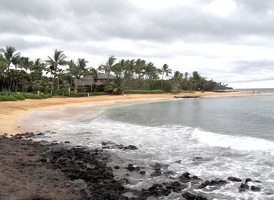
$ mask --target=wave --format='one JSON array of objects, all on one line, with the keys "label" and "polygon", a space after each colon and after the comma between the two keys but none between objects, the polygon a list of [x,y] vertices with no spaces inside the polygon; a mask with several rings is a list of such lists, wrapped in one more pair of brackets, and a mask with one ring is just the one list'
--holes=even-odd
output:
[{"label": "wave", "polygon": [[239,150],[260,151],[270,151],[274,156],[274,142],[263,139],[253,137],[243,136],[237,136],[220,134],[206,131],[199,128],[195,128],[193,132],[192,137],[202,143],[206,144],[210,146],[216,146],[235,149]]}]

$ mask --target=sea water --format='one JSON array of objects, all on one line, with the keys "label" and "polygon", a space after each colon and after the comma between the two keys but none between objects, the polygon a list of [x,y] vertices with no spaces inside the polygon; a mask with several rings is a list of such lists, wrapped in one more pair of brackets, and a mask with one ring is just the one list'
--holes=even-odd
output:
[{"label": "sea water", "polygon": [[[127,151],[116,149],[109,149],[113,156],[110,166],[119,165],[121,170],[115,171],[116,179],[129,178],[131,183],[127,186],[135,189],[148,188],[155,182],[159,183],[172,181],[186,171],[205,180],[212,180],[218,178],[226,180],[229,175],[243,179],[251,178],[257,186],[262,190],[258,192],[248,191],[239,193],[238,188],[240,184],[231,182],[218,188],[199,191],[214,199],[274,199],[274,93],[269,95],[188,99],[181,99],[150,103],[121,106],[108,109],[96,116],[92,115],[92,110],[96,109],[96,104],[77,109],[79,117],[63,114],[67,117],[56,117],[56,111],[42,111],[35,113],[41,127],[44,122],[45,129],[52,130],[42,139],[52,141],[69,141],[74,145],[82,145],[94,148],[101,147],[102,141],[110,141],[118,144],[138,146],[138,151]],[[158,162],[165,166],[165,170],[173,173],[166,176],[152,177],[148,176],[152,171],[151,166]],[[123,169],[130,163],[137,165],[147,172],[146,177],[134,172],[127,176],[129,172]],[[172,194],[165,199],[181,199],[180,195]],[[65,108],[57,113],[64,113],[70,113]]]}]

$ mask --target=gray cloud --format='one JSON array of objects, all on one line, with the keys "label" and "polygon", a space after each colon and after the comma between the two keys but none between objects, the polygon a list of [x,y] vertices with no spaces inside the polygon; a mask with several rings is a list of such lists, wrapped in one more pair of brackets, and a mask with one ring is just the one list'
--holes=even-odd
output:
[{"label": "gray cloud", "polygon": [[85,0],[76,1],[72,0],[60,1],[38,1],[34,0],[22,1],[11,0],[7,1],[2,1],[0,6],[1,12],[1,26],[5,32],[10,33],[33,34],[41,34],[64,40],[80,40],[95,39],[99,40],[110,39],[114,37],[141,40],[152,40],[161,42],[165,41],[167,42],[179,40],[183,40],[191,42],[205,42],[205,40],[216,41],[233,40],[243,35],[254,35],[261,34],[271,36],[274,30],[274,20],[271,20],[271,15],[267,15],[272,1],[262,2],[241,0],[236,2],[238,6],[237,12],[228,18],[223,18],[209,14],[201,9],[207,1],[200,1],[199,5],[187,6],[181,6],[164,10],[157,10],[145,11],[133,6],[129,1],[121,0],[117,1],[105,0],[95,0],[91,1]]},{"label": "gray cloud", "polygon": [[[263,1],[253,0],[233,0],[236,6],[231,15],[225,16],[219,16],[203,9],[215,0],[194,0],[187,4],[180,4],[174,7],[170,6],[164,9],[151,9],[136,6],[133,1],[127,0],[54,0],[30,0],[26,1],[10,0],[0,0],[0,48],[10,44],[20,50],[37,49],[44,47],[78,52],[82,51],[90,54],[107,56],[111,53],[119,57],[137,57],[167,59],[173,59],[179,55],[209,59],[219,59],[220,55],[215,54],[214,49],[202,50],[198,48],[199,45],[213,44],[217,43],[224,48],[228,45],[245,46],[265,48],[271,48],[274,44],[274,8],[273,10],[274,0]],[[221,74],[227,73],[228,78],[224,77],[223,80],[230,80],[232,76],[239,74],[253,77],[256,70],[263,75],[257,78],[262,80],[266,72],[273,73],[272,67],[274,63],[270,60],[265,61],[263,56],[258,55],[252,62],[237,58],[231,58],[231,62],[226,61],[223,65],[213,70],[211,66],[196,66],[205,76],[214,78]],[[197,45],[197,49],[175,49],[170,45],[177,42],[184,44],[193,44]],[[114,43],[118,46],[109,46],[116,39],[130,43],[134,49],[128,44],[128,49],[121,44]],[[26,40],[30,36],[38,36],[42,39]],[[158,49],[158,51],[148,53],[150,48]],[[264,79],[273,79],[270,75]],[[171,1],[167,2],[172,5]]]}]

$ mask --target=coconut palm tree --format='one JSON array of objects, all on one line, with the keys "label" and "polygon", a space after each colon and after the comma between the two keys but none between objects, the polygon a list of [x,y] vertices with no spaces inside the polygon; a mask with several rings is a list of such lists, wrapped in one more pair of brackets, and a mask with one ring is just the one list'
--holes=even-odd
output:
[{"label": "coconut palm tree", "polygon": [[69,62],[71,62],[69,66],[70,66],[69,70],[71,75],[76,78],[74,92],[77,92],[79,84],[81,78],[89,74],[89,72],[87,68],[87,65],[88,61],[83,58],[78,58],[77,63],[76,61],[76,65],[75,63],[74,65],[72,61]]},{"label": "coconut palm tree", "polygon": [[170,76],[168,75],[171,74],[172,72],[172,70],[168,68],[170,67],[166,64],[164,64],[161,70],[162,75],[161,88],[162,91],[162,88],[164,76],[166,77]]},{"label": "coconut palm tree", "polygon": [[130,89],[131,87],[131,83],[133,82],[133,78],[135,65],[135,61],[134,59],[132,60],[126,60],[124,72],[125,86],[126,84],[127,89]]},{"label": "coconut palm tree", "polygon": [[191,86],[191,90],[196,91],[196,90],[198,86],[201,82],[202,78],[198,72],[199,71],[193,71],[192,76],[190,79]]},{"label": "coconut palm tree", "polygon": [[64,51],[59,51],[56,49],[55,48],[54,54],[52,58],[48,56],[48,60],[46,60],[46,61],[48,65],[49,66],[47,70],[53,75],[53,80],[51,90],[51,95],[55,87],[56,84],[57,86],[57,90],[59,90],[59,81],[56,81],[56,78],[59,72],[62,72],[62,69],[58,66],[61,65],[62,66],[67,64],[67,61],[65,59],[67,58],[63,52]]},{"label": "coconut palm tree", "polygon": [[20,53],[16,53],[16,49],[15,48],[10,46],[6,46],[6,49],[1,48],[0,51],[3,55],[3,58],[6,60],[7,64],[7,69],[9,72],[10,68],[10,66],[12,63],[15,67],[19,62],[20,56]]},{"label": "coconut palm tree", "polygon": [[108,79],[107,77],[107,82],[109,82],[109,77],[112,70],[113,72],[113,65],[115,64],[116,60],[116,59],[112,54],[110,57],[109,55],[107,62],[105,64],[101,64],[98,69],[100,71],[104,71],[105,74],[106,72]]},{"label": "coconut palm tree", "polygon": [[122,94],[124,87],[123,79],[120,77],[115,77],[111,82],[107,83],[106,88],[105,86],[105,91],[110,93],[111,94]]},{"label": "coconut palm tree", "polygon": [[1,91],[3,91],[4,87],[5,80],[4,73],[7,68],[7,62],[4,58],[2,54],[0,54],[0,77],[1,87]]},{"label": "coconut palm tree", "polygon": [[183,74],[181,72],[177,71],[175,71],[173,77],[172,76],[173,87],[176,89],[178,89],[178,86],[181,86],[183,81]]},{"label": "coconut palm tree", "polygon": [[[12,64],[16,67],[14,68],[16,68],[20,61],[19,62],[20,58],[20,53],[16,53],[16,49],[15,48],[10,46],[6,46],[6,49],[1,48],[0,51],[2,53],[3,57],[6,61],[7,65],[7,72],[9,75],[11,63]],[[9,90],[11,90],[12,84],[12,79],[10,76],[9,81]]]},{"label": "coconut palm tree", "polygon": [[30,66],[31,75],[32,73],[36,79],[41,79],[42,75],[43,75],[43,71],[47,68],[45,68],[45,63],[41,61],[41,60],[40,58],[36,59],[35,60],[33,63],[34,64]]},{"label": "coconut palm tree", "polygon": [[25,69],[25,70],[27,74],[28,70],[30,70],[31,66],[32,68],[33,63],[30,59],[29,57],[21,57],[20,59],[20,63],[19,64],[21,68]]},{"label": "coconut palm tree", "polygon": [[144,75],[148,80],[148,88],[150,88],[152,83],[153,78],[154,79],[158,79],[159,78],[158,74],[158,70],[157,69],[152,62],[149,62],[145,67],[144,71]]}]

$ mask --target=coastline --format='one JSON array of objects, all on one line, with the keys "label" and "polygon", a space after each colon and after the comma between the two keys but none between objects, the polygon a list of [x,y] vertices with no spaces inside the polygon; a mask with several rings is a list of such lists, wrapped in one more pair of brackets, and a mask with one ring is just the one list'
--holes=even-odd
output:
[{"label": "coastline", "polygon": [[241,96],[247,96],[260,95],[263,93],[245,92],[229,92],[225,93],[211,92],[196,92],[194,93],[168,94],[137,94],[110,96],[95,96],[75,98],[52,98],[48,99],[38,100],[27,99],[23,101],[0,102],[0,122],[1,126],[0,135],[5,135],[10,136],[15,134],[24,132],[33,131],[32,127],[26,128],[28,127],[21,128],[21,124],[19,120],[28,115],[33,111],[54,110],[70,107],[70,108],[77,107],[81,107],[89,105],[94,105],[98,106],[99,111],[104,106],[109,107],[139,103],[148,101],[152,101],[169,100],[174,98],[174,96],[187,97],[185,96],[202,97],[218,97]]},{"label": "coastline", "polygon": [[[34,111],[54,111],[51,117],[62,118],[78,117],[83,114],[81,110],[92,107],[92,111],[95,115],[99,112],[112,107],[159,101],[170,101],[175,100],[174,96],[181,97],[194,97],[198,96],[207,98],[239,96],[247,96],[264,95],[264,93],[249,93],[245,92],[239,93],[199,93],[195,93],[152,95],[103,96],[78,98],[56,98],[41,100],[29,100],[13,102],[0,102],[0,124],[6,121],[5,127],[14,132],[14,136],[5,133],[8,137],[4,136],[3,127],[0,131],[1,160],[0,185],[3,187],[0,194],[4,199],[39,199],[119,199],[147,199],[151,197],[166,199],[178,198],[191,199],[209,199],[213,198],[212,194],[205,192],[209,188],[220,188],[229,185],[233,185],[235,192],[234,197],[250,194],[253,198],[264,188],[263,179],[253,180],[252,176],[241,177],[232,173],[224,177],[204,178],[194,170],[187,169],[166,182],[161,183],[155,182],[149,186],[136,189],[127,186],[131,181],[130,177],[138,176],[142,179],[173,175],[173,171],[168,169],[165,163],[157,162],[147,168],[131,159],[129,163],[115,157],[104,149],[121,149],[125,155],[132,151],[138,150],[138,146],[123,144],[116,144],[110,141],[102,142],[102,146],[94,149],[90,149],[83,146],[73,145],[66,141],[60,143],[43,141],[37,142],[31,139],[37,135],[32,133],[33,127],[27,126],[29,133],[17,126],[25,125],[19,120],[27,116],[33,123],[36,119]],[[202,157],[194,157],[198,163]],[[125,174],[120,177],[116,175],[121,172]],[[62,112],[66,108],[70,112]],[[73,113],[78,113],[78,116],[73,116]],[[59,113],[68,113],[64,115]],[[15,134],[19,132],[23,134]]]}]

